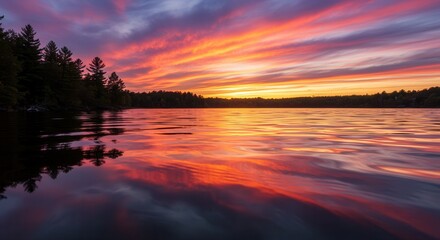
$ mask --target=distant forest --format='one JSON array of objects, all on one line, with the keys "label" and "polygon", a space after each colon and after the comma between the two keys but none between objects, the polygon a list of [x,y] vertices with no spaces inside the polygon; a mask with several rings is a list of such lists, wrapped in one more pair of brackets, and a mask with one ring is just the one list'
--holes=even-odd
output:
[{"label": "distant forest", "polygon": [[157,91],[137,93],[126,90],[124,82],[115,71],[107,75],[105,63],[97,56],[86,66],[81,59],[73,59],[73,53],[66,47],[59,48],[55,42],[51,41],[42,47],[34,29],[31,25],[27,25],[18,33],[12,30],[5,30],[1,24],[2,16],[0,19],[0,110],[25,110],[30,108],[36,110],[85,110],[131,108],[196,108],[269,107],[281,108],[282,107],[370,107],[374,108],[389,107],[440,107],[440,87],[435,87],[419,91],[395,91],[391,93],[384,92],[371,95],[338,96],[326,97],[307,97],[274,99],[252,98],[237,99],[207,98],[188,92]]},{"label": "distant forest", "polygon": [[235,98],[231,99],[217,98],[205,98],[190,93],[157,91],[146,93],[129,93],[131,101],[131,107],[138,108],[190,108],[194,107],[203,108],[386,108],[409,107],[419,108],[423,107],[428,108],[435,108],[440,107],[440,87],[433,87],[433,88],[417,91],[396,91],[389,93],[384,92],[371,95],[335,96],[323,97],[304,97],[275,99],[253,98]]}]

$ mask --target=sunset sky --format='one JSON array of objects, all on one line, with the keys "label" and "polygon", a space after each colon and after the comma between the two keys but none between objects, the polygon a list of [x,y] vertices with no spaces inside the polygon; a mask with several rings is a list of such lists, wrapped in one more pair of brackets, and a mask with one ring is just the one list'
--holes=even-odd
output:
[{"label": "sunset sky", "polygon": [[0,0],[0,16],[5,14],[4,27],[18,30],[26,24],[33,24],[43,45],[52,39],[60,46],[67,46],[87,64],[94,56],[100,56],[107,65],[107,72],[116,71],[124,80],[130,91],[171,90],[189,91],[206,96],[233,97],[283,97],[361,94],[404,89],[420,89],[440,85],[440,0],[434,0],[274,0]]}]

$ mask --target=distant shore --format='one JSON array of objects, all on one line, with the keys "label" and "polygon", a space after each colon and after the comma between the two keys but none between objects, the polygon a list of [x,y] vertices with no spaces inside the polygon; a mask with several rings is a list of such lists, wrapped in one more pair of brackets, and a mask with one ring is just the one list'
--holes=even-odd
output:
[{"label": "distant shore", "polygon": [[116,111],[126,109],[134,109],[143,108],[147,109],[162,108],[440,108],[440,87],[433,87],[428,89],[417,91],[396,91],[389,93],[384,92],[371,95],[336,96],[320,97],[307,97],[285,98],[274,99],[256,98],[235,98],[231,99],[219,98],[205,98],[199,95],[186,92],[155,91],[147,93],[138,93],[128,92],[131,100],[130,104],[118,106],[105,105],[99,106],[62,107],[56,106],[49,106],[42,104],[35,104],[35,105],[4,108],[0,108],[0,111],[18,112],[39,112],[82,111]]}]

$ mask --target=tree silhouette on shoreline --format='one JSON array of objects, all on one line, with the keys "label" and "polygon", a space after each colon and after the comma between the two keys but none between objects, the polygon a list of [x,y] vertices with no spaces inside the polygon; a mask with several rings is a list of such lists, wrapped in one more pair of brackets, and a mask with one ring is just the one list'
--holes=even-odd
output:
[{"label": "tree silhouette on shoreline", "polygon": [[[0,22],[0,107],[5,109],[24,108],[34,105],[38,105],[48,109],[80,109],[84,107],[93,108],[120,107],[128,107],[127,97],[120,97],[128,94],[123,87],[115,87],[115,81],[111,79],[118,75],[115,74],[106,78],[105,63],[98,57],[94,58],[87,69],[88,73],[84,76],[84,62],[80,59],[73,60],[73,53],[66,46],[59,48],[54,41],[49,41],[45,47],[41,48],[37,33],[31,25],[27,25],[21,29],[21,33],[17,33],[12,30],[5,31]],[[125,86],[122,79],[118,77],[116,86]]]}]

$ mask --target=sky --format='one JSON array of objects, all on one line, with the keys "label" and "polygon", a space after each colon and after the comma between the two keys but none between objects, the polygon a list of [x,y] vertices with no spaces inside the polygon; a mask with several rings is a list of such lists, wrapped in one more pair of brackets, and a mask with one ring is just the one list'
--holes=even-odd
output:
[{"label": "sky", "polygon": [[29,23],[37,30],[37,36],[44,46],[49,40],[53,40],[60,46],[67,46],[87,64],[95,56],[101,57],[106,64],[108,73],[115,71],[125,80],[128,89],[134,91],[168,90],[189,91],[206,96],[217,97],[265,97],[270,98],[333,95],[363,94],[404,89],[416,90],[440,85],[440,0],[434,0],[250,0],[0,0],[0,15],[5,15],[3,27],[17,30]]}]

